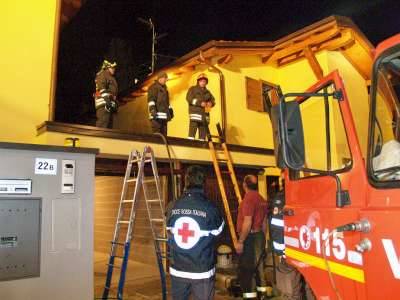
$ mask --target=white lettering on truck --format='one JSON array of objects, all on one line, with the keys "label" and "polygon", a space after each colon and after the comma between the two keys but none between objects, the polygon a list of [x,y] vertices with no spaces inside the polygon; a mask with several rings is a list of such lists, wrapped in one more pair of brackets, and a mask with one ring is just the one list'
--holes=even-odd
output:
[{"label": "white lettering on truck", "polygon": [[[349,263],[355,264],[361,266],[363,265],[363,258],[362,253],[351,250],[347,250],[342,236],[333,233],[332,240],[326,240],[329,234],[329,229],[324,229],[321,235],[321,230],[319,227],[315,227],[313,231],[307,225],[302,225],[299,230],[299,234],[298,239],[294,237],[285,236],[285,245],[301,249],[308,251],[311,247],[312,243],[315,243],[315,250],[317,254],[321,254],[321,247],[326,246],[325,251],[326,256],[328,257],[332,255],[339,260],[346,260],[346,256]],[[390,266],[394,277],[400,280],[400,258],[397,253],[392,239],[382,239],[382,243]],[[291,232],[291,230],[287,230],[287,232]]]},{"label": "white lettering on truck", "polygon": [[385,250],[388,260],[392,270],[393,274],[396,279],[400,279],[400,262],[399,258],[396,253],[393,243],[393,241],[389,239],[382,239],[383,246]]}]

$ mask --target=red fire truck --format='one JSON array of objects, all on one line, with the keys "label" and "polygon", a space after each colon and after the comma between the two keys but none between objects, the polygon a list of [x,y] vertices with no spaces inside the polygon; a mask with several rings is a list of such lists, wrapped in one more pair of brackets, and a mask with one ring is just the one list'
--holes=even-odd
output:
[{"label": "red fire truck", "polygon": [[[376,48],[369,94],[369,116],[361,116],[355,109],[351,109],[344,84],[338,71],[333,72],[303,93],[285,94],[273,114],[277,164],[285,170],[285,187],[286,207],[293,213],[285,216],[285,239],[287,260],[302,274],[318,299],[400,299],[400,88],[400,34],[383,42]],[[359,140],[366,137],[357,136],[355,122],[361,118],[368,120],[368,153],[362,153]]]}]

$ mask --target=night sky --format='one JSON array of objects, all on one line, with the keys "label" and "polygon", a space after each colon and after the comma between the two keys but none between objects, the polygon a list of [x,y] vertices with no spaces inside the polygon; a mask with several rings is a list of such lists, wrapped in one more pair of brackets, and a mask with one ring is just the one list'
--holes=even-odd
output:
[{"label": "night sky", "polygon": [[94,78],[104,58],[118,61],[118,68],[116,76],[120,87],[121,96],[128,93],[134,87],[133,82],[135,78],[143,79],[148,73],[151,60],[151,33],[145,25],[137,21],[138,16],[147,20],[150,16],[156,25],[157,33],[167,33],[167,36],[159,40],[157,53],[164,55],[157,62],[158,68],[171,62],[174,57],[179,57],[211,40],[239,40],[272,41],[277,39],[331,15],[340,15],[350,17],[360,28],[374,45],[386,38],[400,32],[400,0],[316,0],[312,1],[298,0],[263,1],[259,0],[236,1],[218,0],[202,1],[184,0],[176,1],[138,0],[87,0],[78,13],[62,30],[60,36],[56,101],[56,121],[86,124],[92,124],[95,113],[93,105]]}]

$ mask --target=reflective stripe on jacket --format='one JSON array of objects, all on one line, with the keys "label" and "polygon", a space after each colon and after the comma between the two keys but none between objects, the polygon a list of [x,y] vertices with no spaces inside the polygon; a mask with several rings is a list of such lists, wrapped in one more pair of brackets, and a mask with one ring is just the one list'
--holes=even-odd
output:
[{"label": "reflective stripe on jacket", "polygon": [[212,94],[207,88],[203,88],[198,85],[189,88],[188,93],[187,91],[186,99],[189,105],[189,116],[190,120],[194,121],[201,122],[205,121],[205,107],[201,106],[202,102],[210,102],[213,107],[215,104],[215,100]]},{"label": "reflective stripe on jacket", "polygon": [[217,236],[220,235],[224,227],[224,222],[219,212],[214,203],[208,200],[201,189],[188,189],[181,198],[174,202],[172,206],[168,209],[167,218],[167,228],[171,237],[170,241],[171,257],[170,271],[171,275],[189,279],[203,279],[212,277],[215,273],[215,263],[216,257],[214,248]]},{"label": "reflective stripe on jacket", "polygon": [[170,121],[171,117],[169,110],[171,107],[169,101],[169,94],[166,85],[161,85],[157,80],[149,87],[148,94],[148,101],[149,119],[157,119]]}]

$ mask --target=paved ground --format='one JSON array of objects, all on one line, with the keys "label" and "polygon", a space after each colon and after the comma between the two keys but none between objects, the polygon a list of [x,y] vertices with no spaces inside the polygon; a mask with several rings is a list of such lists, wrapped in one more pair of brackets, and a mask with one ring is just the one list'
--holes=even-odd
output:
[{"label": "paved ground", "polygon": [[[156,266],[152,267],[148,265],[132,261],[130,261],[126,278],[126,282],[124,292],[124,300],[155,300],[161,299],[161,291],[160,280]],[[95,272],[94,276],[95,286],[95,296],[97,297],[101,296],[105,282],[108,259],[108,255],[101,253],[95,253]],[[216,293],[215,300],[219,300],[236,299],[230,296],[226,292],[217,289]],[[117,287],[117,275],[113,279],[113,287]],[[111,295],[116,295],[115,288],[112,291]],[[277,300],[280,298],[273,298]]]}]

